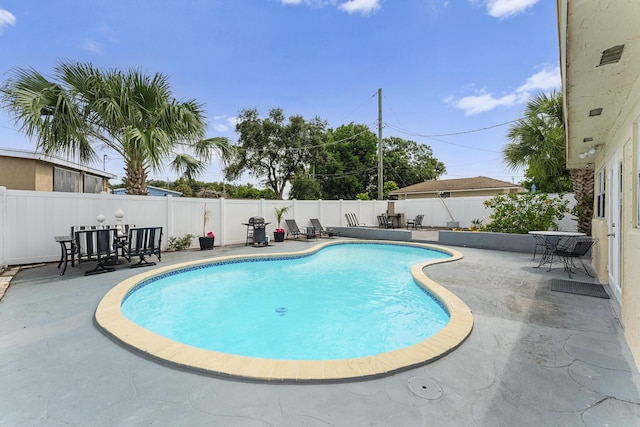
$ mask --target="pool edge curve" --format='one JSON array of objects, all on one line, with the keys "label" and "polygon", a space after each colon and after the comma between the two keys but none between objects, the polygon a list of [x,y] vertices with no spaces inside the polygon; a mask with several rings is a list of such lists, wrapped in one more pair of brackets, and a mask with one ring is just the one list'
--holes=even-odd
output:
[{"label": "pool edge curve", "polygon": [[[470,308],[456,295],[428,277],[423,270],[430,265],[462,259],[463,255],[458,251],[436,245],[408,242],[360,240],[341,240],[337,242],[323,242],[301,251],[261,254],[225,256],[168,265],[133,276],[119,283],[106,293],[95,310],[94,321],[100,330],[115,341],[147,357],[184,369],[224,377],[253,381],[282,382],[331,382],[364,379],[383,376],[433,362],[457,348],[469,335],[473,328],[473,317]],[[168,339],[143,328],[125,317],[121,311],[121,305],[129,291],[141,282],[162,274],[187,267],[241,259],[296,257],[308,255],[330,245],[352,243],[375,243],[423,247],[451,254],[450,258],[421,262],[411,267],[411,274],[418,285],[426,289],[446,307],[450,315],[449,322],[433,336],[414,345],[376,355],[357,358],[333,360],[288,360],[266,359],[236,355],[197,348]]]}]

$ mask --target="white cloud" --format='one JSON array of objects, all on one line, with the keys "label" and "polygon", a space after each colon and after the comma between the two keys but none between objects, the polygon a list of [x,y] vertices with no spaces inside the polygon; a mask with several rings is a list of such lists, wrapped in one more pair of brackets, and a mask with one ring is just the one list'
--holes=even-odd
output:
[{"label": "white cloud", "polygon": [[309,6],[320,7],[328,5],[335,5],[337,0],[280,0],[281,3],[285,5],[299,5],[303,4]]},{"label": "white cloud", "polygon": [[455,107],[464,110],[467,116],[476,114],[492,110],[496,108],[505,106],[508,107],[515,105],[518,99],[518,97],[514,94],[510,94],[496,99],[492,94],[484,93],[476,96],[466,96],[455,102]]},{"label": "white cloud", "polygon": [[459,99],[451,95],[442,100],[446,103],[464,111],[467,116],[473,115],[492,110],[501,107],[510,107],[526,103],[530,98],[532,92],[544,91],[548,91],[560,88],[561,83],[559,67],[555,67],[548,65],[544,65],[541,70],[529,77],[524,84],[511,93],[498,97],[483,90],[479,91],[479,95],[466,96]]},{"label": "white cloud", "polygon": [[97,29],[97,33],[94,38],[90,38],[84,41],[81,47],[91,53],[98,54],[102,54],[109,45],[119,42],[117,35],[108,25],[102,24]]},{"label": "white cloud", "polygon": [[82,48],[92,53],[101,54],[103,51],[104,46],[103,44],[91,39],[87,39],[82,45]]},{"label": "white cloud", "polygon": [[219,123],[214,123],[210,126],[217,132],[223,133],[228,131],[229,130],[229,126]]},{"label": "white cloud", "polygon": [[229,117],[226,119],[228,124],[233,127],[235,128],[235,127],[238,122],[238,118],[235,116],[233,117]]},{"label": "white cloud", "polygon": [[355,13],[366,15],[380,8],[380,4],[381,0],[347,0],[339,3],[338,0],[280,0],[280,3],[284,5],[304,5],[313,7],[336,6],[337,4],[337,8],[350,14]]},{"label": "white cloud", "polygon": [[485,6],[490,16],[497,18],[506,18],[522,12],[536,4],[540,0],[487,0]]},{"label": "white cloud", "polygon": [[339,5],[339,9],[343,10],[350,14],[355,13],[368,14],[380,8],[380,0],[349,0]]},{"label": "white cloud", "polygon": [[99,26],[98,31],[101,37],[102,37],[111,43],[117,43],[119,40],[117,34],[107,25],[103,24]]},{"label": "white cloud", "polygon": [[542,70],[536,73],[527,79],[526,83],[518,88],[516,92],[546,91],[561,88],[561,79],[559,67],[556,67],[545,65]]},{"label": "white cloud", "polygon": [[216,132],[223,133],[230,131],[234,131],[237,121],[237,117],[234,116],[232,117],[225,115],[221,115],[217,116],[213,116],[211,126]]},{"label": "white cloud", "polygon": [[15,25],[16,19],[14,15],[7,10],[3,9],[0,9],[0,32],[1,34],[5,27],[11,26]]}]

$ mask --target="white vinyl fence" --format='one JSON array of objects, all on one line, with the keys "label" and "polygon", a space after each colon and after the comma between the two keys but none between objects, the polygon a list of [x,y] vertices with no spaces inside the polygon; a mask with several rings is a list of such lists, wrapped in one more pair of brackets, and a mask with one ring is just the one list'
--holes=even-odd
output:
[{"label": "white vinyl fence", "polygon": [[[100,213],[107,218],[105,224],[117,224],[113,213],[120,209],[124,212],[123,224],[133,224],[137,226],[163,226],[163,249],[167,248],[168,237],[181,237],[187,234],[200,236],[209,231],[215,232],[215,245],[244,244],[246,236],[246,223],[251,216],[262,216],[269,224],[266,229],[270,235],[277,226],[274,211],[275,207],[291,206],[285,219],[295,219],[300,228],[310,226],[310,218],[318,218],[324,227],[347,226],[344,213],[355,213],[361,223],[377,226],[377,215],[387,212],[387,201],[319,200],[306,201],[288,200],[250,200],[185,198],[72,193],[10,190],[0,186],[0,267],[55,261],[59,259],[61,249],[52,237],[60,235],[69,235],[71,226],[97,224],[96,218]],[[482,205],[486,198],[482,197],[402,200],[395,201],[395,213],[404,213],[407,220],[424,213],[423,226],[444,227],[448,221],[456,221],[463,227],[468,227],[473,219],[484,219],[492,212]],[[563,230],[575,230],[575,221],[568,217],[560,223]],[[205,208],[209,211],[209,221],[203,230],[203,215]],[[192,247],[199,246],[195,238]]]}]

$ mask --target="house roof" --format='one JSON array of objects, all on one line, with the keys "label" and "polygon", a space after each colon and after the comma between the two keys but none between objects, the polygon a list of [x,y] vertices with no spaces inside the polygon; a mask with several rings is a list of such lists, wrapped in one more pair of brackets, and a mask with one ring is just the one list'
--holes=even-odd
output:
[{"label": "house roof", "polygon": [[390,192],[390,194],[425,193],[429,193],[447,191],[474,191],[494,189],[505,189],[522,188],[521,186],[508,182],[482,176],[478,177],[442,180],[426,181],[396,190]]},{"label": "house roof", "polygon": [[[182,192],[171,190],[164,188],[147,185],[147,189],[148,195],[153,196],[164,196],[169,195],[179,197],[183,194]],[[118,194],[123,195],[128,193],[126,188],[117,188],[112,191],[113,194]]]},{"label": "house roof", "polygon": [[6,148],[0,148],[0,156],[26,159],[37,160],[68,168],[85,172],[94,175],[109,179],[115,179],[116,175],[63,159],[58,157],[30,151]]}]

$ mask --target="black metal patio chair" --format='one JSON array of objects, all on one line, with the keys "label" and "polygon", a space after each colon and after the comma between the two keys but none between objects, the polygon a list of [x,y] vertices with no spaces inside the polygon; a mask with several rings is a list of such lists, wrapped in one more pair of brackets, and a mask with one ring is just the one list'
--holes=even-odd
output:
[{"label": "black metal patio chair", "polygon": [[422,223],[424,216],[423,214],[419,214],[412,220],[407,220],[406,225],[407,230],[410,226],[414,229],[418,228],[422,229]]},{"label": "black metal patio chair", "polygon": [[92,270],[85,272],[85,275],[89,275],[115,271],[113,267],[107,266],[108,263],[117,261],[117,249],[116,228],[106,228],[104,229],[87,229],[74,232],[75,246],[79,267],[82,267],[83,262],[96,261],[96,267]]},{"label": "black metal patio chair", "polygon": [[381,228],[394,228],[393,222],[385,215],[383,214],[377,216],[380,229]]},{"label": "black metal patio chair", "polygon": [[578,259],[586,273],[590,277],[594,277],[589,272],[582,259],[589,251],[597,241],[597,239],[589,238],[577,238],[572,247],[558,247],[553,251],[550,265],[553,261],[553,256],[557,256],[561,258],[564,264],[565,270],[568,274],[571,279],[573,271],[576,267],[573,260]]},{"label": "black metal patio chair", "polygon": [[[122,246],[122,255],[128,261],[131,268],[156,265],[156,263],[149,261],[145,258],[154,255],[161,261],[161,251],[162,227],[141,227],[139,228],[129,228],[126,241]],[[139,259],[137,263],[131,264],[132,259],[136,257]]]}]

